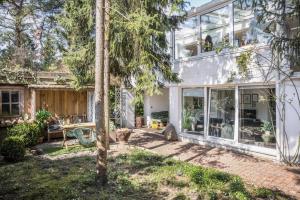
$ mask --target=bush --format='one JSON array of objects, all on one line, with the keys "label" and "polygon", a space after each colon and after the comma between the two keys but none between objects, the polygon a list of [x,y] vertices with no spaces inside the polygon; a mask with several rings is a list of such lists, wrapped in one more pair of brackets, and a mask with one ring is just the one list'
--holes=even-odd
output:
[{"label": "bush", "polygon": [[8,130],[8,135],[11,136],[16,136],[23,140],[25,147],[31,147],[37,144],[38,143],[38,139],[42,136],[42,134],[40,126],[36,123],[21,123],[23,124],[18,124],[9,129]]},{"label": "bush", "polygon": [[22,160],[24,158],[25,154],[25,149],[24,144],[21,138],[16,136],[12,136],[5,139],[4,140],[1,146],[1,153],[7,161],[13,162]]},{"label": "bush", "polygon": [[43,110],[39,110],[36,114],[36,120],[38,124],[42,127],[43,127],[46,122],[52,115],[49,111],[42,109]]}]

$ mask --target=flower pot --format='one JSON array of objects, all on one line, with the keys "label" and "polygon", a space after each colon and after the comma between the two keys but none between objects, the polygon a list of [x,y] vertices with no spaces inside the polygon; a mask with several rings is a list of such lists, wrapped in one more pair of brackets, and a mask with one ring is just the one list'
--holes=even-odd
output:
[{"label": "flower pot", "polygon": [[270,134],[265,133],[265,134],[262,135],[262,138],[265,143],[274,143],[275,141],[275,136]]},{"label": "flower pot", "polygon": [[132,130],[125,128],[121,129],[116,130],[116,140],[119,142],[125,142],[127,143],[132,132]]},{"label": "flower pot", "polygon": [[139,116],[137,118],[136,116],[136,121],[135,125],[136,123],[136,128],[142,128],[142,127],[144,124],[144,118],[140,116]]}]

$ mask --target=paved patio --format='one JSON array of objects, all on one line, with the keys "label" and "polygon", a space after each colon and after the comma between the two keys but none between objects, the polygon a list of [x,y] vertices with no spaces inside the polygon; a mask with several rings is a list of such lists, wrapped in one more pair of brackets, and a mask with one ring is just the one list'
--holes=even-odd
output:
[{"label": "paved patio", "polygon": [[262,187],[275,188],[300,199],[300,167],[289,167],[272,161],[238,153],[228,150],[212,147],[206,147],[195,144],[180,142],[167,142],[162,135],[148,129],[142,129],[140,130],[135,130],[130,139],[129,144],[138,146],[166,156],[176,157],[178,159],[204,166],[216,168],[223,171],[238,175],[244,179],[247,183]]}]

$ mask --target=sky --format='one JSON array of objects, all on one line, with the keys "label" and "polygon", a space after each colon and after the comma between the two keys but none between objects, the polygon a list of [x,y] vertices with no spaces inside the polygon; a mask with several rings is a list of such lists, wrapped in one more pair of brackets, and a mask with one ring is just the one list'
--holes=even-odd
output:
[{"label": "sky", "polygon": [[190,4],[190,7],[197,7],[202,5],[208,2],[213,1],[211,0],[189,0]]}]

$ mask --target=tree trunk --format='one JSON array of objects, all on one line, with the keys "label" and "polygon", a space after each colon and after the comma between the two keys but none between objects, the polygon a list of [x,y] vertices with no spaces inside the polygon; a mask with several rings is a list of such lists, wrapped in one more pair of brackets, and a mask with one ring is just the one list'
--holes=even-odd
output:
[{"label": "tree trunk", "polygon": [[96,180],[97,184],[101,185],[105,185],[107,182],[107,150],[105,133],[104,112],[104,70],[104,0],[96,0],[96,48],[95,79],[95,117],[97,140],[97,150],[96,171],[97,175],[96,176]]},{"label": "tree trunk", "polygon": [[110,135],[109,137],[110,121],[109,97],[110,81],[110,69],[109,50],[109,28],[110,18],[109,14],[110,6],[110,0],[105,0],[105,32],[104,51],[105,49],[104,56],[104,115],[105,127],[106,139],[107,137],[106,144],[107,149],[109,149],[109,141]]}]

